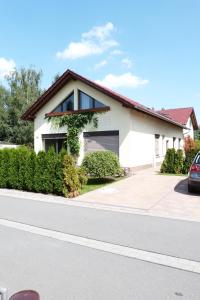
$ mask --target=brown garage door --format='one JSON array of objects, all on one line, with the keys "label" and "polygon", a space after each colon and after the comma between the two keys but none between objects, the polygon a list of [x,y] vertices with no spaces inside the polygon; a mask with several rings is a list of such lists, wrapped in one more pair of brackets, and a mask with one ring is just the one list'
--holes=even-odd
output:
[{"label": "brown garage door", "polygon": [[118,155],[119,155],[119,131],[100,131],[96,132],[84,132],[84,149],[85,153],[91,152],[94,151],[106,150],[110,150],[114,152]]}]

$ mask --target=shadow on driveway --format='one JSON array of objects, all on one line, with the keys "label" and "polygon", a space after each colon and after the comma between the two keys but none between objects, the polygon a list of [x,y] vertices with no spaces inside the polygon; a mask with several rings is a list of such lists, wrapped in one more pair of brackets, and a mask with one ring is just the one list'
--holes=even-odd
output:
[{"label": "shadow on driveway", "polygon": [[187,195],[194,196],[200,195],[200,191],[198,191],[194,193],[189,193],[188,190],[188,180],[187,178],[183,180],[182,180],[175,186],[174,191],[179,193]]}]

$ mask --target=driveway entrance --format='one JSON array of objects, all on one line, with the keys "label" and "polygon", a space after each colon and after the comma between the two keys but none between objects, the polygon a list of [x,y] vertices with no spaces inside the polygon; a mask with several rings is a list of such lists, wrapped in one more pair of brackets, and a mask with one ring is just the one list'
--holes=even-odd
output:
[{"label": "driveway entrance", "polygon": [[128,208],[137,210],[144,213],[169,217],[177,217],[185,219],[200,220],[200,194],[189,194],[187,191],[187,180],[186,176],[160,175],[157,169],[145,169],[147,170],[138,171],[135,175],[105,187],[80,196],[75,199],[75,201],[99,204],[102,205],[111,205],[126,209]]}]

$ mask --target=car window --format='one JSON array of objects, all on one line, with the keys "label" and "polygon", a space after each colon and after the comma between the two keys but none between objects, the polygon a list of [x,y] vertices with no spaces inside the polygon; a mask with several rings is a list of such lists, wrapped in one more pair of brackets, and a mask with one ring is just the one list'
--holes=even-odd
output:
[{"label": "car window", "polygon": [[199,154],[196,158],[195,162],[196,164],[200,164],[200,156]]}]

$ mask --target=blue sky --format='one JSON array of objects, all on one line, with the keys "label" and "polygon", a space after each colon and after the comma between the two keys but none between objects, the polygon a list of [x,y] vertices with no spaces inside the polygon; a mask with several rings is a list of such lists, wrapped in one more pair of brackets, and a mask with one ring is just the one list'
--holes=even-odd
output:
[{"label": "blue sky", "polygon": [[47,88],[57,73],[61,74],[69,67],[80,74],[109,86],[115,90],[149,107],[155,107],[155,109],[194,106],[199,121],[200,123],[200,1],[191,0],[141,1],[104,1],[64,1],[60,0],[54,1],[23,0],[7,1],[0,0],[1,15],[0,22],[0,82],[4,83],[3,76],[15,67],[27,67],[32,66],[43,71],[42,87]]}]

